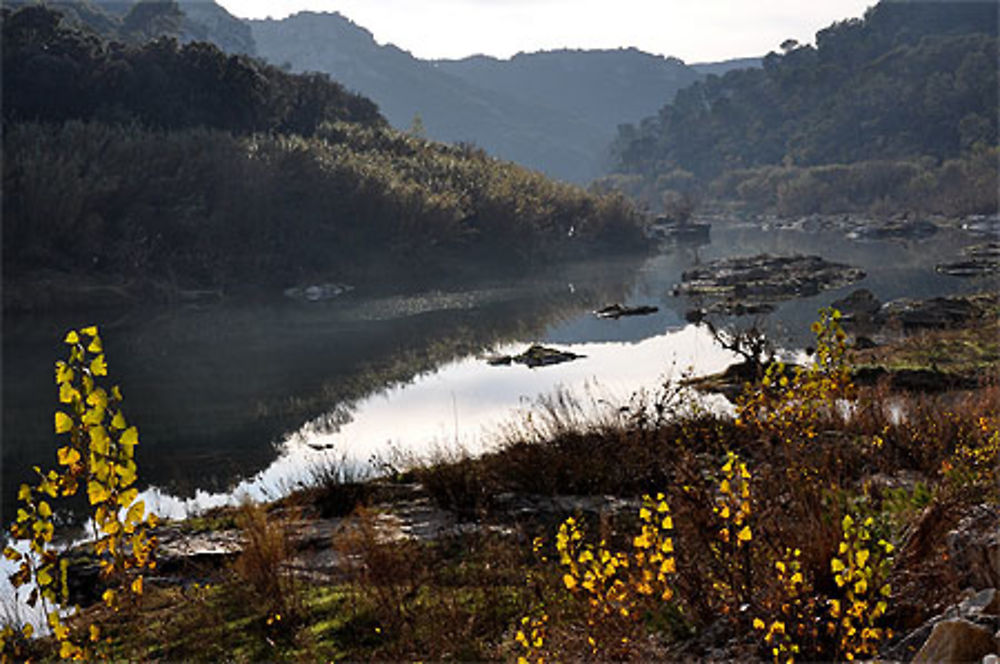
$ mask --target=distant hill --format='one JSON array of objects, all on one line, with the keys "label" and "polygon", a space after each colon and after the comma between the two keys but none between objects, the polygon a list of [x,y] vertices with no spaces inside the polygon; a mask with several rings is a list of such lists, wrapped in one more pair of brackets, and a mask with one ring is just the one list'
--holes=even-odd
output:
[{"label": "distant hill", "polygon": [[[613,148],[620,181],[631,194],[641,189],[650,201],[670,190],[689,191],[720,176],[744,170],[744,174],[729,178],[725,190],[784,205],[786,210],[811,210],[818,206],[848,205],[862,195],[866,203],[885,207],[920,198],[957,209],[980,210],[996,206],[995,179],[990,195],[958,190],[958,183],[989,180],[982,166],[991,160],[982,151],[998,146],[997,3],[993,1],[881,1],[861,18],[838,22],[817,33],[815,46],[785,42],[782,54],[768,53],[759,69],[730,70],[722,76],[711,76],[679,92],[673,101],[639,123],[621,126]],[[895,163],[867,169],[832,169],[832,166],[891,161]],[[965,163],[933,172],[943,160],[966,159]],[[746,170],[772,168],[749,175]]]},{"label": "distant hill", "polygon": [[484,56],[475,56],[458,60],[440,60],[433,63],[440,70],[458,77],[474,85],[506,94],[526,102],[557,110],[568,117],[578,117],[598,128],[605,134],[612,131],[623,121],[641,118],[655,111],[667,100],[672,99],[677,90],[699,80],[700,76],[680,60],[646,53],[634,48],[611,50],[558,50],[516,55],[505,60]]},{"label": "distant hill", "polygon": [[585,182],[606,171],[606,149],[618,125],[652,112],[699,76],[678,60],[648,55],[632,49],[615,51],[559,51],[516,56],[508,61],[481,56],[455,61],[423,61],[390,44],[380,47],[370,32],[338,14],[303,12],[282,20],[249,21],[258,54],[270,62],[297,71],[321,71],[373,99],[393,126],[406,130],[418,115],[429,137],[439,140],[472,143],[495,155],[569,181]]},{"label": "distant hill", "polygon": [[763,57],[747,57],[743,58],[738,58],[717,62],[688,64],[687,66],[703,76],[712,75],[722,76],[731,70],[748,69],[756,69],[762,67],[763,61]]}]

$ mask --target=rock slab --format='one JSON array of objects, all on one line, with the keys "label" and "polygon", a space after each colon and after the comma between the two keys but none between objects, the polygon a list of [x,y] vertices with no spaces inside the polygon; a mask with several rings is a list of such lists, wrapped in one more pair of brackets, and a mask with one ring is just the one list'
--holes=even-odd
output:
[{"label": "rock slab", "polygon": [[934,627],[928,639],[912,661],[916,663],[945,662],[980,662],[989,655],[1000,652],[996,639],[988,629],[961,618],[940,621]]}]

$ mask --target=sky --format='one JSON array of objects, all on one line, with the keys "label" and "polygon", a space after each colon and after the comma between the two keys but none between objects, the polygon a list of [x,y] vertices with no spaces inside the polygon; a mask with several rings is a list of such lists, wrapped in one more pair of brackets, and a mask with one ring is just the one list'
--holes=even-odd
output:
[{"label": "sky", "polygon": [[216,0],[231,13],[242,18],[281,18],[301,10],[339,12],[373,33],[380,45],[390,42],[422,59],[457,58],[480,53],[506,59],[516,53],[563,48],[606,48],[635,47],[651,53],[677,57],[690,64],[766,54],[788,38],[811,44],[817,31],[836,21],[860,16],[875,0],[590,0]]}]

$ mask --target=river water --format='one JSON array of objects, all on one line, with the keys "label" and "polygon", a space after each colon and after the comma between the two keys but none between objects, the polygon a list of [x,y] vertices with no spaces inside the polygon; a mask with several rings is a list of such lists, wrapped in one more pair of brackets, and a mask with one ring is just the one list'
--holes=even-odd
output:
[{"label": "river water", "polygon": [[[838,233],[768,230],[738,224],[713,228],[710,245],[670,247],[648,258],[596,260],[549,268],[540,276],[445,285],[428,292],[370,293],[363,287],[325,302],[302,302],[280,297],[268,302],[95,311],[92,315],[5,316],[3,323],[3,521],[9,521],[19,483],[32,480],[31,466],[51,467],[55,460],[53,362],[66,350],[60,341],[67,328],[100,324],[112,379],[123,387],[127,417],[140,428],[137,456],[148,505],[166,516],[181,516],[204,507],[238,500],[241,495],[275,498],[318,469],[347,460],[360,469],[373,457],[385,460],[398,453],[422,455],[439,448],[480,451],[495,443],[509,423],[523,420],[537,400],[564,390],[584,404],[621,404],[637,389],[651,389],[682,373],[705,374],[723,369],[734,358],[717,347],[704,330],[686,324],[683,315],[693,304],[670,293],[684,270],[718,257],[734,255],[811,253],[863,268],[868,277],[849,286],[781,304],[764,324],[785,348],[803,347],[818,309],[858,288],[868,288],[884,301],[900,297],[922,297],[985,289],[984,282],[937,275],[934,264],[955,259],[972,238],[959,231],[943,231],[924,241],[858,242]],[[561,365],[530,369],[521,365],[488,366],[484,353],[518,353],[538,341],[585,356]],[[613,302],[656,305],[660,312],[649,316],[600,321],[590,312]]]}]

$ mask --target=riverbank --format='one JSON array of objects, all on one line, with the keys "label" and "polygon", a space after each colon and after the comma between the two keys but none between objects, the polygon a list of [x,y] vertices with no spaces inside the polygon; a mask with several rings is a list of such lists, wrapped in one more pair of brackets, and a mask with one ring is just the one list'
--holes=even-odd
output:
[{"label": "riverbank", "polygon": [[[849,367],[839,362],[842,341],[832,320],[820,328],[819,353],[836,361],[779,386],[759,384],[743,392],[736,420],[692,408],[678,386],[638,397],[596,418],[568,400],[556,400],[510,431],[493,454],[392,468],[379,481],[356,482],[335,467],[317,475],[314,485],[270,505],[221,510],[160,528],[160,566],[148,583],[141,610],[117,615],[92,605],[78,621],[81,632],[95,621],[110,638],[109,655],[147,660],[424,659],[513,659],[520,655],[641,659],[772,659],[771,648],[798,648],[801,659],[840,659],[848,652],[909,660],[942,617],[960,617],[964,629],[996,632],[995,590],[1000,582],[994,526],[1000,513],[997,458],[1000,451],[996,296],[975,299],[981,315],[948,329],[924,330],[854,354]],[[843,369],[940,366],[943,351],[977,387],[930,394],[892,389],[891,384],[851,385]],[[655,569],[650,567],[649,541],[665,547]],[[648,519],[669,504],[670,527]],[[99,596],[93,585],[84,583],[79,601]],[[852,417],[828,405],[837,400],[851,404]],[[867,634],[867,639],[854,638],[842,621]],[[644,506],[643,494],[664,496]],[[834,613],[851,601],[854,613]],[[603,565],[591,566],[587,550]]]}]

